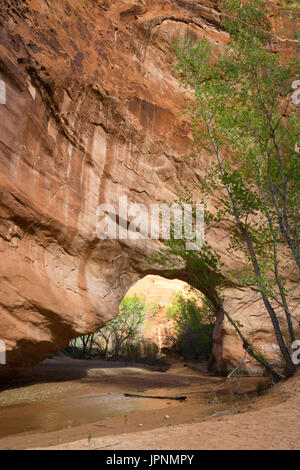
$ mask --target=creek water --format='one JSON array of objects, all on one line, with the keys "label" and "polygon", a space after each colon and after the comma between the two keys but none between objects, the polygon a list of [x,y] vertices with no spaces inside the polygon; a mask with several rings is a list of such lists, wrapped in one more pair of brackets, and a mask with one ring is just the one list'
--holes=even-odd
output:
[{"label": "creek water", "polygon": [[[143,423],[143,429],[164,426],[170,426],[199,419],[205,419],[217,412],[228,409],[228,398],[210,402],[210,392],[224,382],[223,378],[210,376],[202,372],[194,372],[180,364],[173,364],[168,371],[164,372],[134,365],[95,361],[60,361],[48,360],[25,373],[20,383],[10,385],[10,389],[5,389],[0,392],[0,447],[23,448],[37,445],[41,442],[49,444],[56,442],[52,435],[59,431],[60,439],[67,440],[90,433],[90,427],[94,433],[131,432],[139,428],[139,423]],[[257,382],[264,379],[245,377],[240,380],[243,393],[255,392]],[[163,396],[165,399],[132,397],[123,396],[125,392]],[[169,396],[187,395],[187,400],[183,402],[168,399]],[[167,416],[170,420],[163,419]]]},{"label": "creek water", "polygon": [[87,394],[80,396],[66,398],[62,399],[50,400],[43,402],[14,405],[8,406],[0,409],[0,437],[26,432],[42,430],[47,431],[62,430],[67,427],[73,427],[88,422],[95,422],[105,418],[117,415],[126,415],[134,411],[157,409],[165,408],[167,400],[128,397],[115,393],[108,393],[104,394]]}]

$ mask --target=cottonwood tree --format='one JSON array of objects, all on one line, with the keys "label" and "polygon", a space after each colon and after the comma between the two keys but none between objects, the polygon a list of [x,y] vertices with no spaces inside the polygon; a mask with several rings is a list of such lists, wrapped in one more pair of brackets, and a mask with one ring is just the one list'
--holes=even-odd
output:
[{"label": "cottonwood tree", "polygon": [[209,300],[205,297],[200,297],[198,292],[191,289],[187,298],[181,291],[175,294],[172,303],[167,309],[167,314],[174,322],[173,332],[174,338],[173,342],[176,349],[183,356],[192,358],[209,357],[211,353],[213,332],[215,325],[215,311]]},{"label": "cottonwood tree", "polygon": [[70,341],[70,347],[77,352],[78,355],[85,359],[91,357],[94,344],[95,337],[95,333],[89,333],[89,334],[81,336]]},{"label": "cottonwood tree", "polygon": [[[271,26],[267,19],[265,2],[232,0],[223,2],[223,9],[227,15],[223,23],[230,36],[230,43],[215,62],[210,46],[206,40],[195,43],[188,38],[174,46],[178,62],[176,67],[182,86],[193,92],[195,100],[187,103],[184,110],[189,117],[194,137],[193,155],[195,159],[205,151],[215,163],[208,163],[205,175],[196,188],[205,197],[213,197],[215,204],[215,212],[206,211],[206,223],[220,224],[230,236],[230,252],[242,250],[246,261],[243,271],[231,272],[232,282],[255,285],[270,318],[279,347],[285,363],[285,377],[291,376],[295,370],[287,343],[284,338],[275,306],[280,307],[285,314],[291,341],[295,339],[292,317],[288,303],[288,292],[284,284],[282,256],[282,245],[286,246],[290,253],[290,262],[299,270],[299,210],[300,158],[295,146],[299,132],[299,119],[290,99],[291,84],[299,70],[299,64],[296,60],[284,63],[272,48]],[[270,365],[264,356],[249,343],[236,323],[224,309],[218,290],[222,284],[220,272],[220,259],[207,243],[201,253],[187,253],[180,241],[172,239],[166,242],[168,255],[161,253],[156,257],[156,262],[169,263],[173,256],[178,267],[178,258],[183,259],[193,282],[201,284],[201,290],[214,297],[213,299],[238,333],[246,350],[269,370],[276,379],[280,376]],[[190,197],[186,194],[180,197],[186,203]]]},{"label": "cottonwood tree", "polygon": [[97,337],[103,340],[105,344],[104,351],[104,357],[106,357],[110,348],[111,350],[112,356],[116,358],[118,357],[123,344],[133,342],[137,337],[144,322],[147,308],[144,300],[136,295],[132,297],[125,297],[120,305],[118,316],[97,332]]}]

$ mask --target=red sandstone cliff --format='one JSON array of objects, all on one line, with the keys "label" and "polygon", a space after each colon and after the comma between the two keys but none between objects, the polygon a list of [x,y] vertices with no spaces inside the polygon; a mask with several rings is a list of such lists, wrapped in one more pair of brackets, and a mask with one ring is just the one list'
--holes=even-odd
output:
[{"label": "red sandstone cliff", "polygon": [[[7,90],[7,104],[0,106],[0,339],[6,343],[8,364],[0,368],[4,372],[25,367],[45,358],[66,345],[71,338],[99,327],[117,313],[119,303],[127,290],[136,280],[151,272],[144,259],[158,246],[155,241],[100,241],[96,235],[96,207],[103,202],[117,204],[119,195],[127,195],[129,200],[147,205],[173,199],[176,185],[190,184],[201,171],[205,158],[197,165],[186,158],[189,141],[189,126],[179,114],[184,96],[172,71],[173,56],[172,45],[176,38],[187,34],[195,38],[207,37],[216,53],[228,39],[221,27],[218,1],[166,0],[91,0],[84,2],[80,0],[0,0],[0,79],[5,82]],[[272,336],[269,322],[253,289],[230,289],[227,306],[235,319],[239,317],[249,330],[260,333],[260,342],[272,350]],[[242,356],[241,346],[229,327],[219,317],[215,337],[213,369],[220,372]],[[293,43],[294,27],[286,14],[276,26],[275,48],[289,54]],[[229,259],[224,234],[211,231],[206,235],[222,255],[227,267],[243,261]]]}]

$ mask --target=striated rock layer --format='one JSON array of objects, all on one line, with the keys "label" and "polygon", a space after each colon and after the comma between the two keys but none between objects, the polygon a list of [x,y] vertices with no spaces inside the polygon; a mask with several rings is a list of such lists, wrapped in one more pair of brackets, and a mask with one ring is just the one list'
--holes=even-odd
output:
[{"label": "striated rock layer", "polygon": [[[229,39],[220,26],[219,1],[165,0],[90,0],[86,2],[79,0],[0,0],[0,78],[6,85],[6,103],[0,106],[0,340],[6,343],[8,364],[0,366],[0,373],[5,374],[28,367],[66,346],[71,338],[94,330],[103,325],[117,313],[119,304],[129,287],[146,274],[165,273],[147,265],[145,259],[160,245],[155,241],[100,241],[96,234],[97,206],[102,203],[118,204],[119,195],[127,195],[130,201],[147,205],[175,198],[175,187],[192,183],[207,163],[204,155],[199,164],[186,158],[190,141],[189,126],[179,113],[185,97],[172,71],[173,60],[172,43],[179,37],[208,38],[216,54]],[[272,351],[271,326],[254,291],[250,288],[240,289],[230,288],[227,305],[233,315],[254,330],[261,332],[261,342]],[[212,371],[223,373],[244,355],[239,342],[219,315],[212,360],[210,365]],[[278,36],[274,46],[288,54],[295,34],[286,14],[276,27]],[[224,258],[224,277],[227,269],[243,261],[228,258],[224,234],[212,231],[206,235]],[[188,281],[183,271],[176,276]]]}]

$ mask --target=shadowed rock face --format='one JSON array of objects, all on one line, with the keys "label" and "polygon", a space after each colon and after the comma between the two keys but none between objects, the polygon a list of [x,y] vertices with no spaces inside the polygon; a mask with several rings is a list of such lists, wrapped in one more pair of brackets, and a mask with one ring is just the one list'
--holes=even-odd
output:
[{"label": "shadowed rock face", "polygon": [[[160,245],[154,241],[100,241],[96,235],[97,205],[109,202],[117,207],[119,195],[127,195],[129,200],[147,205],[175,199],[175,186],[191,184],[207,163],[207,157],[203,155],[198,162],[186,158],[190,141],[189,126],[179,114],[184,97],[172,70],[174,60],[172,45],[176,38],[188,35],[196,39],[206,37],[217,55],[229,38],[221,28],[218,1],[162,0],[114,0],[110,1],[52,0],[0,1],[0,79],[6,83],[6,105],[0,105],[0,317],[0,339],[6,343],[8,364],[0,367],[0,374],[23,369],[49,356],[56,350],[65,347],[71,338],[94,330],[103,325],[117,313],[119,303],[130,286],[146,274],[164,273],[146,264],[145,259]],[[253,290],[231,288],[227,303],[234,317],[243,319],[250,310],[255,318],[253,327],[263,332],[262,342],[273,343],[269,323]],[[217,372],[223,372],[243,355],[239,342],[219,316],[215,336],[215,342],[211,368]],[[226,240],[223,233],[211,231],[206,235],[224,258],[224,277],[228,268],[242,264],[242,259],[230,259],[226,253]],[[288,19],[283,17],[277,34],[293,37],[293,28],[287,29]],[[288,54],[291,48],[290,41],[278,39],[274,45]],[[183,270],[177,277],[187,280]]]}]

